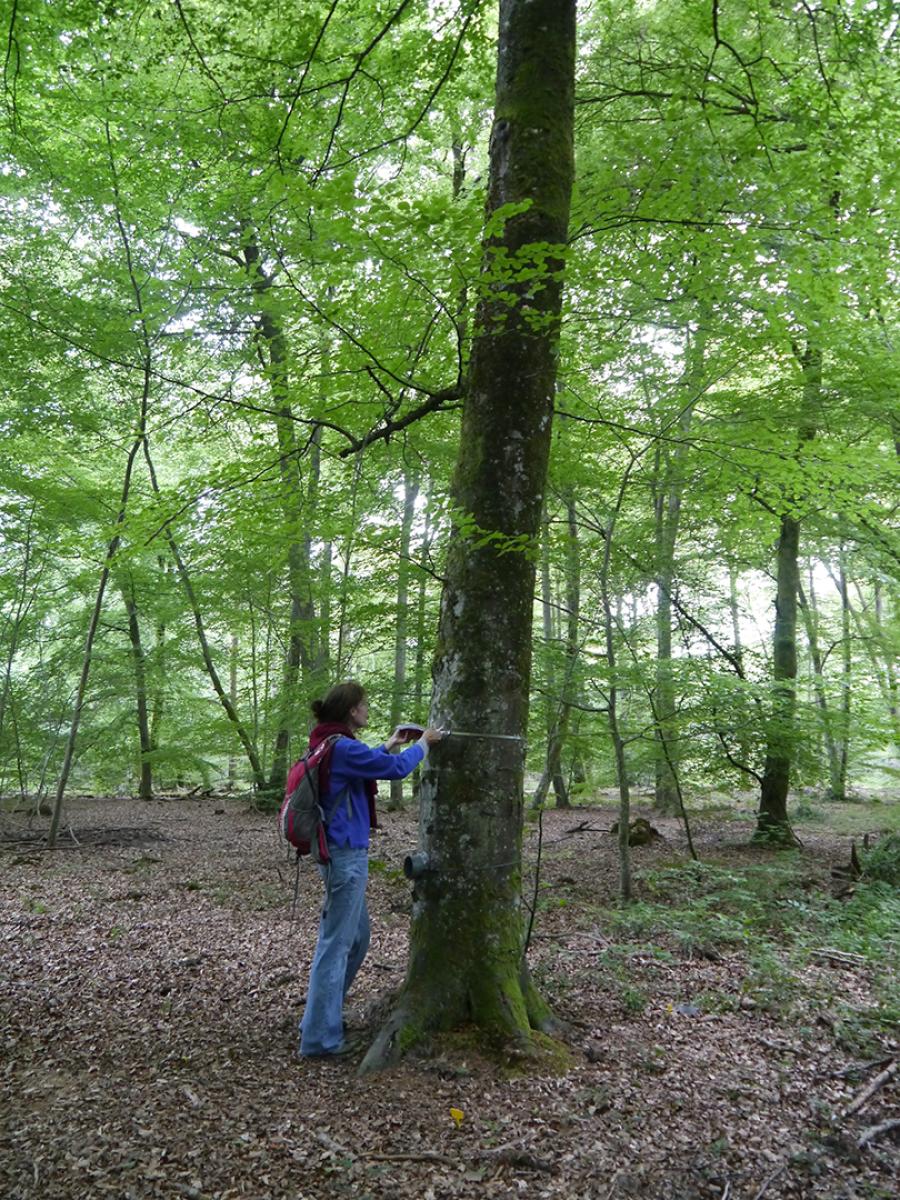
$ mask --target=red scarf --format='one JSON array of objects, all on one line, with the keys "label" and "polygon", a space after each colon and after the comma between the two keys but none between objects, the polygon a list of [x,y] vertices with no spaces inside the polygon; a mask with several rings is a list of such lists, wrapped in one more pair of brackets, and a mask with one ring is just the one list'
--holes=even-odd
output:
[{"label": "red scarf", "polygon": [[[309,749],[312,750],[324,740],[335,735],[345,736],[356,740],[356,735],[349,725],[335,722],[317,723],[311,732],[309,740]],[[331,757],[333,750],[333,745],[325,754],[319,765],[319,782],[320,794],[324,795],[328,793],[330,782]],[[375,797],[377,793],[377,783],[373,780],[362,780],[363,786],[368,802],[371,828],[378,828],[375,809]]]}]

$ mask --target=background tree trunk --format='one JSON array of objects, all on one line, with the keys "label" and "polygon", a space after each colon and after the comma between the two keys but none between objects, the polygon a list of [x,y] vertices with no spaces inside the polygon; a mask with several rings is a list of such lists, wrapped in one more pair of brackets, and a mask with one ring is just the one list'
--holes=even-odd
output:
[{"label": "background tree trunk", "polygon": [[[761,790],[756,835],[759,840],[792,843],[795,839],[788,822],[787,806],[794,742],[794,718],[796,702],[797,647],[796,638],[799,577],[798,560],[799,556],[800,522],[790,501],[781,516],[776,559],[776,613],[773,638],[773,663],[774,697],[767,738],[767,748]],[[808,345],[801,359],[803,395],[798,437],[797,458],[815,435],[815,414],[820,396],[822,363],[820,351]]]},{"label": "background tree trunk", "polygon": [[678,391],[680,410],[674,423],[679,441],[674,448],[666,440],[658,444],[654,502],[655,520],[657,660],[656,667],[656,707],[659,717],[656,733],[655,792],[654,808],[665,813],[679,812],[679,790],[675,776],[679,764],[675,693],[672,668],[672,590],[675,577],[675,553],[680,524],[687,443],[695,401],[700,392],[704,375],[706,342],[708,336],[709,314],[703,309],[696,331],[688,331],[685,372]]},{"label": "background tree trunk", "polygon": [[[254,785],[260,791],[265,789],[266,781],[255,743],[251,737],[223,685],[212,655],[202,614],[186,563],[181,555],[171,530],[167,524],[165,536],[187,599],[194,622],[204,666],[214,690],[244,750],[251,769]],[[154,493],[159,497],[161,493],[147,438],[142,436],[145,457]]]},{"label": "background tree trunk", "polygon": [[142,641],[133,581],[129,578],[121,580],[121,590],[128,618],[129,638],[135,674],[136,706],[139,741],[139,799],[148,800],[153,798],[152,775],[152,753],[153,747],[148,706],[146,658]]},{"label": "background tree trunk", "polygon": [[829,709],[822,658],[819,642],[818,631],[819,622],[816,597],[811,571],[808,581],[808,592],[804,591],[798,576],[798,602],[806,632],[813,675],[813,690],[817,706],[822,717],[822,735],[828,762],[830,786],[832,791],[839,774],[839,755],[832,725],[832,715]]},{"label": "background tree trunk", "polygon": [[[402,719],[412,719],[404,716],[404,708],[407,703],[406,687],[407,682],[408,600],[410,562],[409,557],[412,527],[419,488],[419,482],[406,473],[404,477],[404,505],[401,525],[397,569],[396,613],[394,659],[394,672],[390,718],[392,730]],[[393,780],[391,784],[389,807],[395,810],[403,805],[403,780]]]},{"label": "background tree trunk", "polygon": [[421,787],[420,838],[432,870],[418,881],[415,894],[408,975],[397,1007],[363,1062],[363,1070],[381,1065],[421,1039],[427,1031],[472,1024],[499,1042],[525,1052],[533,1047],[532,1030],[553,1028],[552,1017],[531,983],[523,962],[524,932],[521,903],[521,852],[525,735],[527,727],[536,546],[550,446],[563,266],[560,251],[566,241],[573,172],[575,0],[501,0],[495,116],[490,144],[489,229],[483,252],[486,277],[502,271],[503,279],[487,285],[479,300],[453,495],[458,522],[450,548],[442,597],[430,722],[475,732],[478,738],[449,738],[429,755]]}]

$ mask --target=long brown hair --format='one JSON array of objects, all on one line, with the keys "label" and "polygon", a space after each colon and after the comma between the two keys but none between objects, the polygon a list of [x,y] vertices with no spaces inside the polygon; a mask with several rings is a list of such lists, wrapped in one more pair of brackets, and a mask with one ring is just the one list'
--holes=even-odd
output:
[{"label": "long brown hair", "polygon": [[365,690],[357,681],[349,680],[332,687],[322,699],[312,700],[311,709],[318,723],[347,723],[351,710],[364,701],[366,695]]}]

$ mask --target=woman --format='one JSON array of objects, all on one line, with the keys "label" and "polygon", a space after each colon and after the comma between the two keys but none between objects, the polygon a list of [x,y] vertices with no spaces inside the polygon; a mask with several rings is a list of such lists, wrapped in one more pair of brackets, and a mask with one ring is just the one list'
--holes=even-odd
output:
[{"label": "woman", "polygon": [[[369,922],[365,899],[368,870],[369,831],[377,826],[374,801],[377,779],[404,779],[425,759],[429,747],[441,739],[440,731],[428,728],[415,743],[394,756],[389,752],[407,739],[395,731],[384,745],[372,749],[357,739],[357,733],[368,724],[368,705],[364,688],[354,680],[334,686],[323,699],[314,701],[311,708],[318,722],[310,734],[310,750],[332,735],[339,735],[320,765],[319,782],[326,825],[330,864],[319,868],[326,886],[317,944],[310,974],[306,1007],[300,1026],[300,1055],[305,1058],[336,1055],[345,1050],[342,1017],[343,1001],[365,956],[369,942]],[[288,776],[287,793],[296,785],[296,765]]]}]

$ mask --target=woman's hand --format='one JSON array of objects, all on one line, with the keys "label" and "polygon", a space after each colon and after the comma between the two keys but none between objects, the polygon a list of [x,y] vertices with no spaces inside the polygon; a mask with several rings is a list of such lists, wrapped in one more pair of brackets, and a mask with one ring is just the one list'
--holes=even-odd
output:
[{"label": "woman's hand", "polygon": [[429,746],[435,745],[441,741],[444,735],[443,731],[433,727],[428,727],[421,736]]}]

